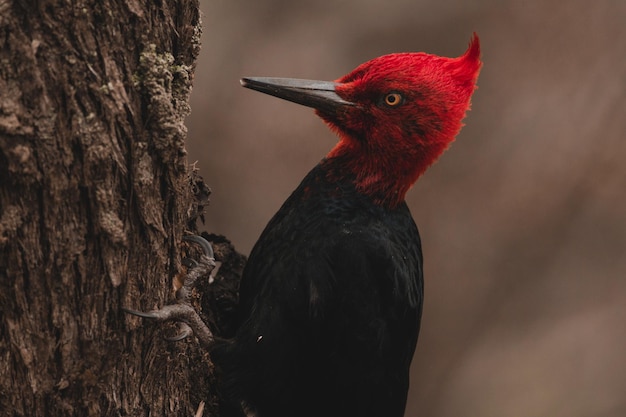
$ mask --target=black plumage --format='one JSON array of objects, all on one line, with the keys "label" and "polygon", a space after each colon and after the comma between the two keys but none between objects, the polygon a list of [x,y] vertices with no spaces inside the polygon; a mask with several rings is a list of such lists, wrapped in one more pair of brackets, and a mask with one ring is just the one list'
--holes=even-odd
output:
[{"label": "black plumage", "polygon": [[357,192],[352,177],[343,177],[343,162],[339,157],[324,160],[310,172],[269,223],[252,251],[243,274],[240,290],[240,326],[235,338],[213,348],[212,358],[219,369],[225,395],[232,402],[226,408],[237,409],[241,402],[260,417],[328,417],[371,416],[402,417],[408,389],[409,367],[418,336],[423,296],[422,256],[418,231],[405,202],[392,209],[375,204],[371,198]]}]

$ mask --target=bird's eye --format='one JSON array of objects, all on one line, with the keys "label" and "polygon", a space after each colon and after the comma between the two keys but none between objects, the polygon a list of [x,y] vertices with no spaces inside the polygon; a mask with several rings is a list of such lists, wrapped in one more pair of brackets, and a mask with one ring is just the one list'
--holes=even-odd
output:
[{"label": "bird's eye", "polygon": [[394,92],[395,93],[391,93],[387,94],[384,98],[384,104],[390,107],[396,107],[403,103],[403,97],[400,93]]}]

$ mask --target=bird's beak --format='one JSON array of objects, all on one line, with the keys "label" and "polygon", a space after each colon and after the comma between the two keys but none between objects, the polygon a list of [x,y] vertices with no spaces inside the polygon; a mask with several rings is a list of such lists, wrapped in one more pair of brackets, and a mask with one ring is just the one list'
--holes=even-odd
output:
[{"label": "bird's beak", "polygon": [[354,106],[355,104],[341,98],[336,91],[336,87],[341,84],[333,82],[283,78],[255,77],[247,77],[241,79],[242,86],[299,104],[317,109],[323,112],[336,112],[340,107],[349,106]]}]

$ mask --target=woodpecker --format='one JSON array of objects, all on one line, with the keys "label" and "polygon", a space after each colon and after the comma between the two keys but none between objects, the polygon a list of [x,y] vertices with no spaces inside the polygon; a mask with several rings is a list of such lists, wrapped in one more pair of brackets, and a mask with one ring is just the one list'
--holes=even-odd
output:
[{"label": "woodpecker", "polygon": [[238,328],[233,339],[216,338],[191,304],[190,295],[195,282],[215,268],[211,244],[199,236],[187,236],[183,239],[201,246],[203,254],[198,261],[185,259],[188,271],[175,303],[149,313],[123,308],[126,313],[159,321],[174,320],[183,322],[183,332],[169,340],[177,341],[193,333],[208,351],[216,367],[222,399],[220,417],[403,417],[409,384],[409,369],[419,334],[423,302],[423,262],[419,232],[404,200],[407,191],[424,172],[449,146],[461,128],[481,68],[479,39],[475,33],[465,54],[453,59],[422,53],[396,53],[372,59],[334,82],[278,78],[242,78],[242,86],[313,108],[339,137],[338,143],[305,178],[270,221],[252,251],[243,272],[239,290]]},{"label": "woodpecker", "polygon": [[241,79],[242,86],[313,108],[338,136],[338,143],[305,178],[270,221],[250,254],[240,285],[239,326],[235,338],[215,343],[210,354],[222,381],[222,394],[227,398],[222,415],[272,417],[400,417],[404,414],[409,383],[409,368],[418,339],[423,301],[423,262],[419,232],[405,201],[406,192],[449,146],[460,131],[481,66],[479,39],[475,33],[465,54],[452,59],[424,53],[397,53],[374,58],[333,82],[294,79],[249,77]]}]

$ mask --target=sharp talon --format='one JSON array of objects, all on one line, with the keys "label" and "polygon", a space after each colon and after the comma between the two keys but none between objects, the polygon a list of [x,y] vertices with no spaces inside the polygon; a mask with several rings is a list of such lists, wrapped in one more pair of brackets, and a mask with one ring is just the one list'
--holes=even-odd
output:
[{"label": "sharp talon", "polygon": [[193,259],[189,258],[183,258],[181,261],[181,262],[185,267],[189,268],[193,268],[198,266],[199,265],[198,262]]},{"label": "sharp talon", "polygon": [[210,243],[205,239],[200,236],[196,235],[190,235],[188,236],[183,236],[183,238],[181,239],[188,241],[193,242],[201,246],[205,255],[210,258],[214,260],[214,252]]},{"label": "sharp talon", "polygon": [[193,259],[185,258],[181,261],[185,266],[189,268],[182,284],[176,292],[176,304],[165,305],[161,309],[145,312],[124,308],[121,309],[129,314],[148,319],[156,320],[161,322],[170,320],[182,322],[181,332],[173,337],[166,338],[166,340],[173,341],[180,341],[192,334],[196,336],[202,345],[209,347],[213,345],[213,335],[191,304],[191,292],[198,278],[203,277],[208,277],[210,281],[210,273],[215,267],[214,253],[211,245],[208,241],[201,237],[196,235],[183,236],[183,240],[196,243],[202,248],[203,254],[198,261]]},{"label": "sharp talon", "polygon": [[171,342],[175,342],[180,341],[188,337],[193,334],[193,332],[189,326],[184,323],[180,323],[182,328],[181,332],[177,335],[172,337],[167,337],[164,339]]},{"label": "sharp talon", "polygon": [[193,333],[205,347],[209,347],[213,345],[213,334],[200,317],[192,306],[185,304],[174,304],[167,305],[158,310],[148,312],[144,312],[123,308],[124,312],[144,318],[154,319],[161,321],[173,320],[185,323],[185,329],[178,335],[173,337],[172,340],[181,340]]},{"label": "sharp talon", "polygon": [[129,309],[122,307],[122,310],[128,314],[134,315],[139,317],[153,319],[157,319],[159,318],[158,314],[155,313],[157,312],[145,312]]},{"label": "sharp talon", "polygon": [[181,333],[175,336],[171,337],[165,337],[164,339],[168,341],[169,342],[175,342],[183,340],[192,334],[189,332],[187,333]]}]

